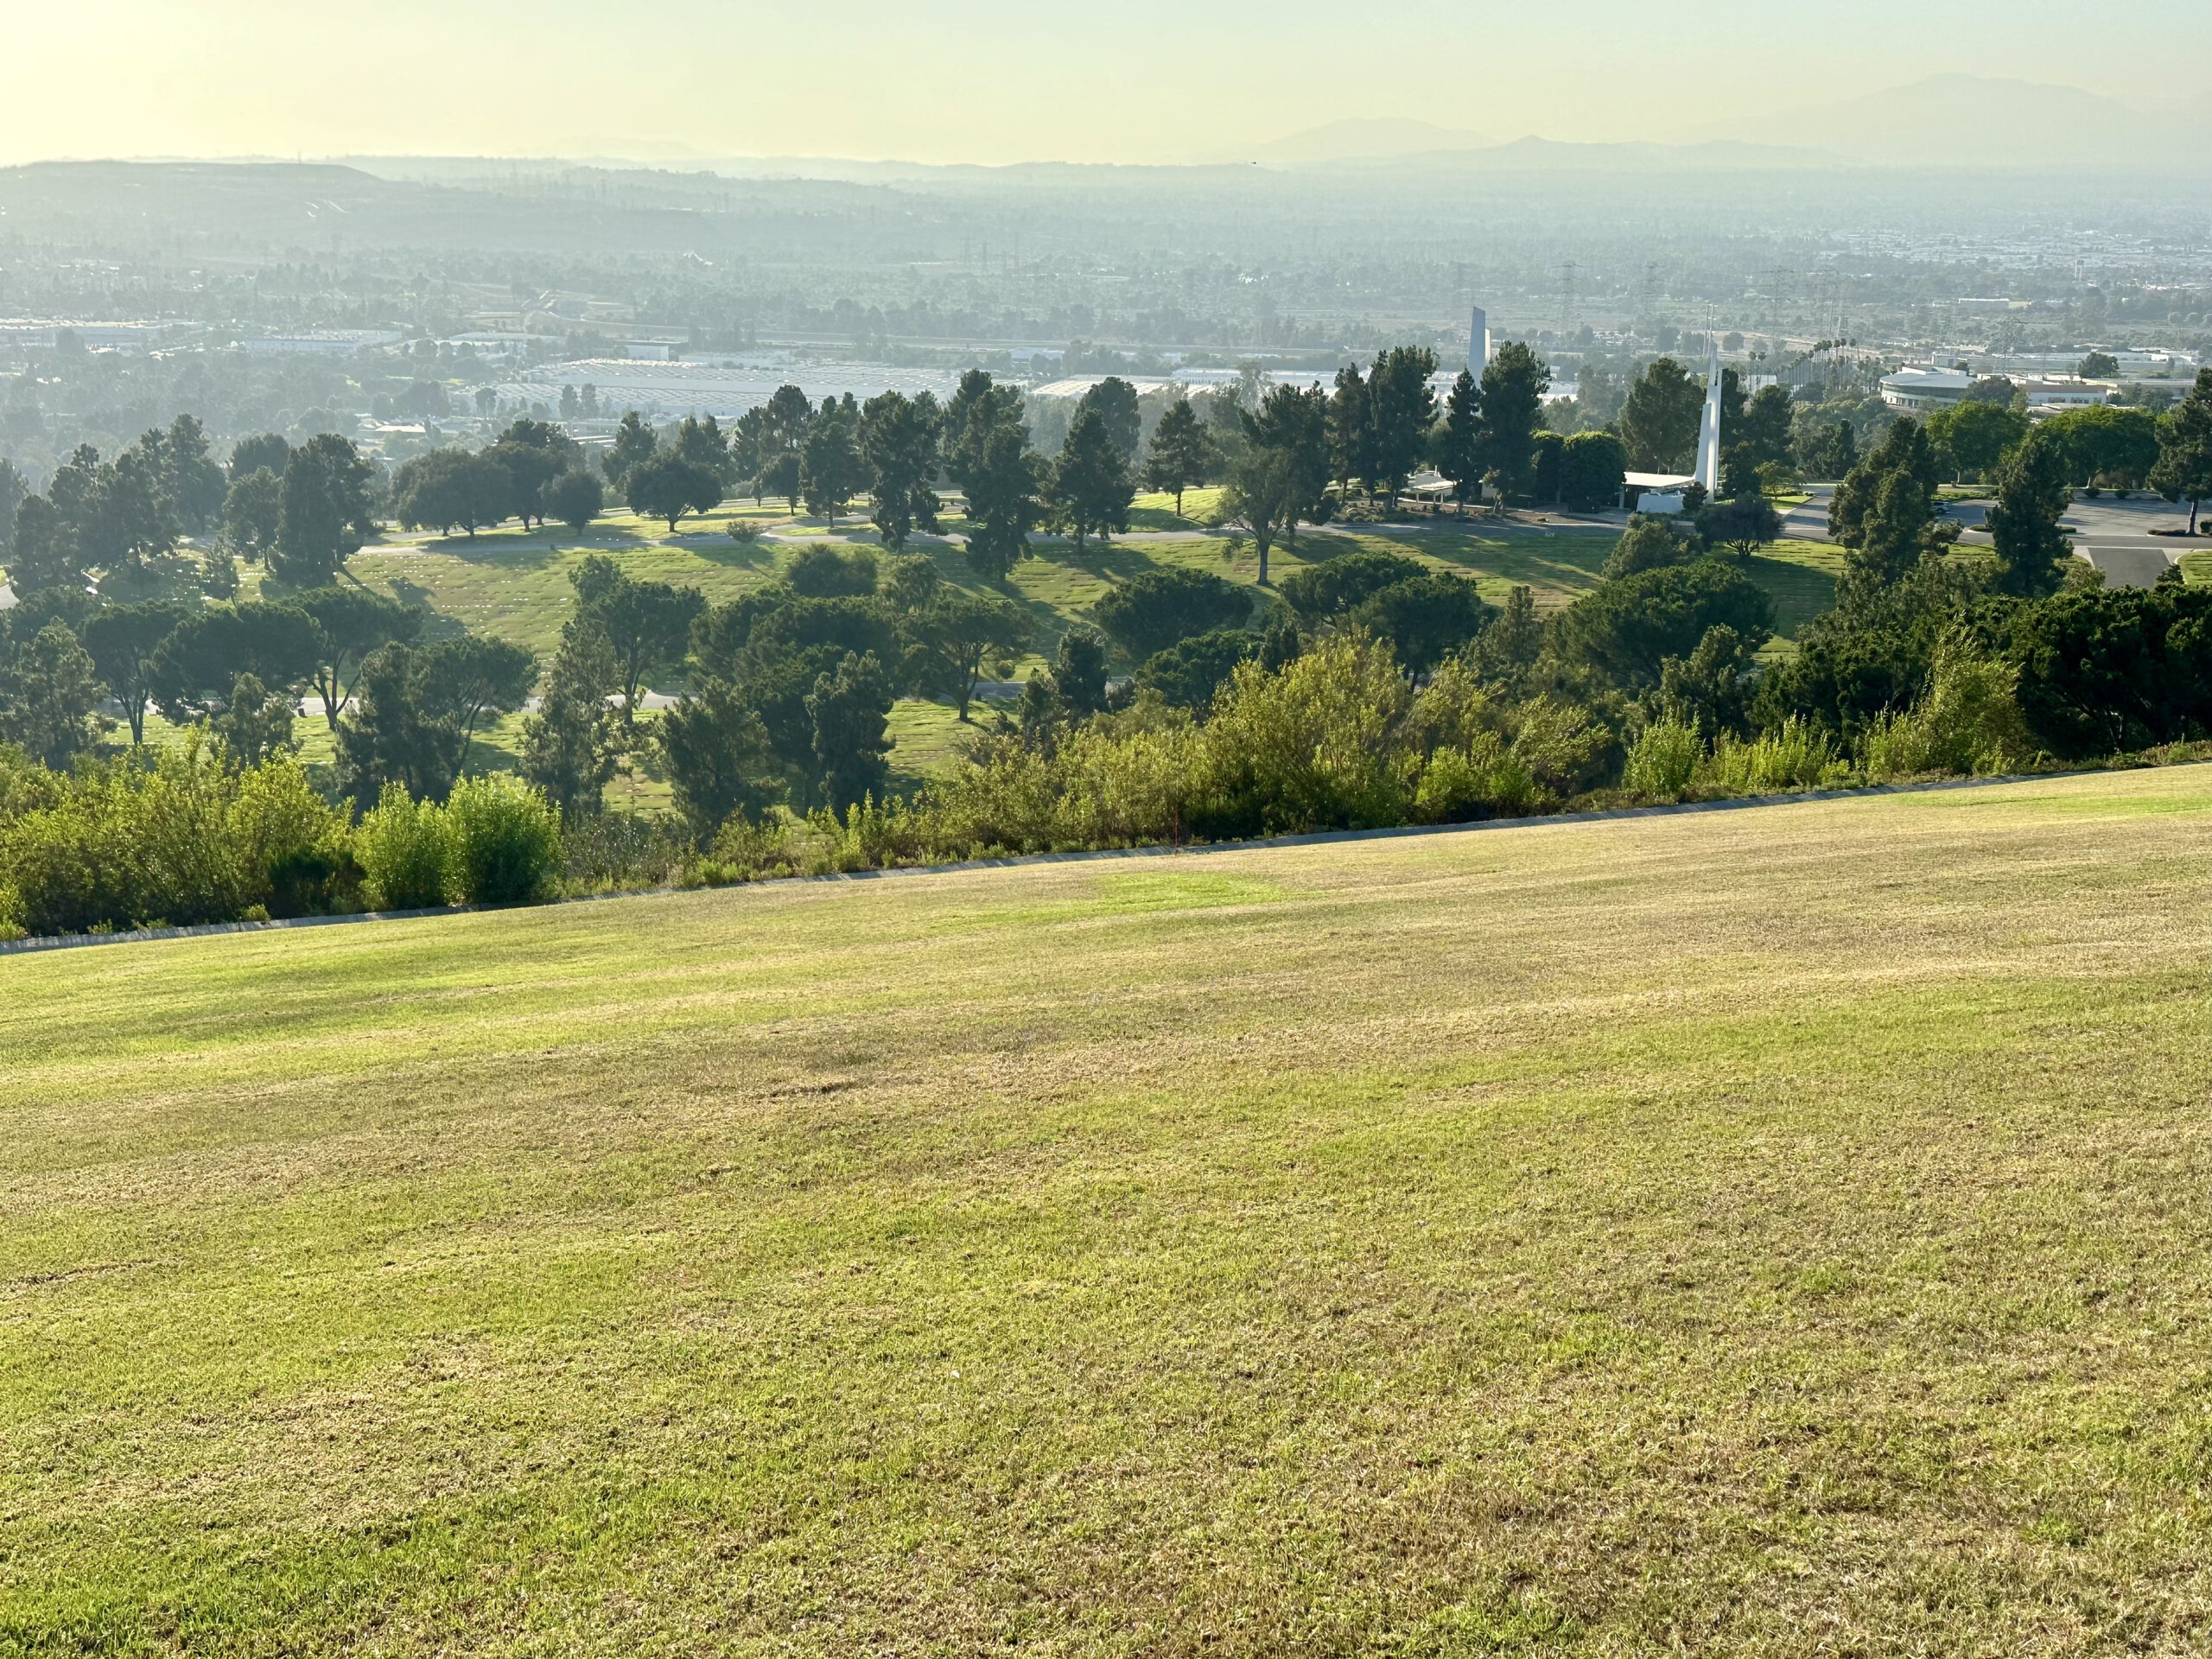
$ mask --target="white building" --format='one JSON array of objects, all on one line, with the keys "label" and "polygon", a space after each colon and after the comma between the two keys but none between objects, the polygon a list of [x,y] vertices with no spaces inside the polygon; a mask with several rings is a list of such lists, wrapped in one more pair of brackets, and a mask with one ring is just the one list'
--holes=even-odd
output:
[{"label": "white building", "polygon": [[[1935,365],[1908,365],[1884,378],[1880,384],[1883,400],[1894,409],[1923,414],[1959,404],[1981,376]],[[2013,381],[2031,410],[2050,410],[2110,403],[2120,390],[2115,382],[2089,381],[2070,375]]]},{"label": "white building", "polygon": [[404,338],[403,333],[397,330],[342,329],[314,331],[241,339],[237,344],[249,353],[269,354],[284,353],[292,354],[351,355],[363,349],[398,345]]}]

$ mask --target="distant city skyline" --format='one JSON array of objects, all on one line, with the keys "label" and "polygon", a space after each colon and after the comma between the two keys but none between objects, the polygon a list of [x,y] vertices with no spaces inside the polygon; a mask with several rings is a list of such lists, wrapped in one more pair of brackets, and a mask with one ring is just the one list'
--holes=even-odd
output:
[{"label": "distant city skyline", "polygon": [[10,94],[0,105],[0,163],[69,156],[427,155],[601,156],[677,166],[727,157],[790,156],[1000,164],[1026,161],[1153,163],[1227,158],[1332,121],[1411,117],[1495,140],[1673,141],[1728,119],[1765,122],[1760,138],[1786,142],[1790,112],[1952,73],[2059,83],[2158,110],[2198,97],[2191,75],[2212,56],[2212,8],[2186,0],[2139,0],[2090,12],[2071,0],[1956,0],[1938,8],[1900,0],[1688,0],[1661,10],[1624,0],[1576,0],[1542,8],[1388,0],[1360,9],[1354,34],[1342,10],[1300,0],[1132,0],[1109,9],[1042,1],[671,0],[644,15],[575,0],[474,0],[465,8],[420,0],[370,0],[340,11],[254,0],[105,0],[86,9],[44,8],[11,20]]}]

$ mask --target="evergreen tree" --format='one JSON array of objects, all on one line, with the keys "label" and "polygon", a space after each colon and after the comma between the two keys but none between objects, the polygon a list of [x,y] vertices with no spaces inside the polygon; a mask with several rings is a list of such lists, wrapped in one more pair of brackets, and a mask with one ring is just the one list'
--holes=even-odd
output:
[{"label": "evergreen tree", "polygon": [[1347,365],[1338,370],[1328,410],[1328,432],[1333,474],[1340,487],[1348,493],[1355,480],[1360,483],[1370,498],[1374,495],[1376,474],[1374,427],[1371,416],[1370,388],[1355,365]]},{"label": "evergreen tree", "polygon": [[705,512],[721,503],[725,491],[721,479],[709,468],[685,461],[672,453],[662,453],[632,467],[625,476],[624,487],[628,505],[640,516],[664,519],[671,533],[685,512]]},{"label": "evergreen tree", "polygon": [[2059,589],[2072,556],[2072,546],[2060,523],[2071,499],[2062,442],[2040,431],[2031,433],[2000,469],[1994,496],[1986,518],[1996,556],[1997,572],[1993,585],[1997,591],[2027,598],[2042,598]]},{"label": "evergreen tree", "polygon": [[97,741],[101,727],[95,713],[102,692],[94,664],[70,628],[57,617],[0,654],[0,742],[12,743],[50,767],[60,769]]},{"label": "evergreen tree", "polygon": [[569,822],[597,814],[623,750],[623,731],[607,701],[618,683],[620,670],[613,650],[600,630],[569,619],[538,710],[524,722],[518,770],[524,779],[543,791]]},{"label": "evergreen tree", "polygon": [[1141,419],[1138,394],[1131,383],[1117,376],[1109,376],[1086,391],[1078,402],[1078,412],[1087,410],[1096,412],[1126,467],[1135,468],[1141,445]]},{"label": "evergreen tree", "polygon": [[1467,498],[1480,479],[1483,469],[1481,400],[1477,384],[1470,371],[1460,369],[1446,399],[1445,417],[1437,435],[1434,460],[1439,472],[1452,483],[1462,517]]},{"label": "evergreen tree", "polygon": [[834,811],[840,811],[867,797],[882,799],[888,772],[886,759],[892,745],[886,733],[887,718],[893,702],[891,685],[875,655],[847,652],[834,672],[819,675],[804,706],[811,724],[820,798]]},{"label": "evergreen tree", "polygon": [[1373,448],[1370,484],[1378,486],[1393,508],[1402,488],[1426,454],[1429,433],[1435,422],[1435,398],[1428,383],[1437,366],[1433,352],[1426,347],[1400,346],[1385,351],[1375,364],[1368,385]]},{"label": "evergreen tree", "polygon": [[1113,531],[1127,531],[1128,510],[1135,494],[1134,483],[1118,443],[1098,410],[1085,407],[1076,413],[1053,472],[1050,495],[1058,521],[1069,531],[1079,556],[1087,535],[1095,531],[1103,539]]},{"label": "evergreen tree", "polygon": [[1699,433],[1706,391],[1673,357],[1662,357],[1653,361],[1630,391],[1618,421],[1619,433],[1628,450],[1630,467],[1638,472],[1679,473],[1688,466]]},{"label": "evergreen tree", "polygon": [[981,575],[1001,582],[1027,550],[1028,534],[1044,517],[1046,461],[1029,448],[1019,390],[995,385],[987,372],[972,370],[964,374],[945,415],[944,451],[945,470],[966,498],[967,558]]},{"label": "evergreen tree", "polygon": [[183,609],[174,602],[157,601],[102,607],[86,619],[81,639],[99,676],[122,706],[135,747],[143,744],[146,709],[154,695],[154,667],[160,648],[183,620]]},{"label": "evergreen tree", "polygon": [[938,472],[943,416],[932,395],[925,391],[912,400],[893,390],[869,400],[861,411],[861,468],[872,478],[875,505],[873,519],[884,544],[896,551],[903,549],[909,535],[916,529],[935,533],[941,504],[931,486]]},{"label": "evergreen tree", "polygon": [[293,735],[296,714],[292,699],[283,692],[270,692],[255,676],[246,672],[237,677],[221,712],[209,722],[211,730],[223,743],[234,764],[248,767],[258,766],[273,759],[296,753],[300,746]]},{"label": "evergreen tree", "polygon": [[2190,505],[2189,535],[2196,535],[2199,505],[2212,495],[2212,367],[2199,369],[2192,390],[2183,400],[2160,420],[2158,434],[2159,457],[2149,477],[2150,486],[2170,501],[2187,500]]},{"label": "evergreen tree", "polygon": [[801,452],[800,490],[810,513],[825,517],[832,525],[854,496],[868,487],[868,480],[861,454],[861,419],[854,400],[849,393],[842,401],[825,397],[809,426]]},{"label": "evergreen tree", "polygon": [[1499,346],[1485,367],[1480,382],[1481,453],[1484,464],[1500,474],[1508,495],[1527,495],[1531,486],[1535,433],[1542,419],[1543,395],[1551,385],[1548,365],[1523,341],[1508,341]]},{"label": "evergreen tree", "polygon": [[656,435],[635,410],[626,412],[618,425],[610,450],[602,459],[601,465],[609,486],[618,491],[625,490],[631,471],[653,458],[658,448]]},{"label": "evergreen tree", "polygon": [[277,536],[270,564],[271,573],[296,587],[319,586],[333,579],[374,529],[368,492],[374,473],[350,440],[331,434],[320,434],[294,452],[288,462],[280,489]]},{"label": "evergreen tree", "polygon": [[1148,489],[1173,494],[1177,518],[1182,516],[1185,491],[1191,486],[1204,483],[1211,474],[1216,458],[1216,446],[1186,397],[1178,397],[1163,413],[1156,427],[1145,467],[1144,481]]},{"label": "evergreen tree", "polygon": [[264,562],[271,556],[276,543],[281,507],[281,480],[277,474],[264,466],[236,479],[229,486],[221,512],[224,538],[236,555],[251,562]]}]

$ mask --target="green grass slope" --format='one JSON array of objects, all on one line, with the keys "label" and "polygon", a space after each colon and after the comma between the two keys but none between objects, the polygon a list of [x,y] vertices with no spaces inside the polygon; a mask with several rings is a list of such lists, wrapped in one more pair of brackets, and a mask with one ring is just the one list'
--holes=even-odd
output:
[{"label": "green grass slope", "polygon": [[544,910],[0,959],[0,1652],[285,1654],[2182,1653],[2212,1639],[2208,1033],[2212,770],[2182,768],[1964,791],[1361,843],[703,893]]}]

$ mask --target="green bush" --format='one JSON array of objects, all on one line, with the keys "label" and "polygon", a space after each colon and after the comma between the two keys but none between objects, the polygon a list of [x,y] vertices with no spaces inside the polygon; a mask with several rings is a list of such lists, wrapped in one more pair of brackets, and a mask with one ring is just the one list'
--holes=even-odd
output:
[{"label": "green bush", "polygon": [[373,907],[385,911],[429,908],[448,904],[453,855],[452,839],[446,814],[435,802],[414,800],[404,785],[391,782],[384,786],[377,806],[364,817],[354,835],[355,854],[365,874],[367,896]]},{"label": "green bush", "polygon": [[0,823],[0,884],[9,892],[3,923],[35,934],[51,934],[158,924],[185,925],[239,919],[255,907],[276,917],[357,907],[359,876],[342,817],[314,792],[298,763],[288,758],[256,767],[234,766],[221,747],[193,742],[181,751],[128,758],[68,775],[53,774],[36,789],[19,791],[37,803]]},{"label": "green bush", "polygon": [[2019,672],[2016,665],[1981,655],[1955,638],[1938,647],[1929,690],[1909,713],[1878,716],[1861,743],[1864,768],[1871,777],[1887,779],[1936,772],[1986,775],[2020,770],[2032,760],[2036,747],[2016,696]]},{"label": "green bush", "polygon": [[1636,793],[1663,800],[1676,800],[1689,788],[1705,750],[1698,731],[1692,727],[1669,722],[1657,722],[1646,727],[1629,752],[1623,773],[1623,786]]},{"label": "green bush", "polygon": [[539,791],[505,773],[465,779],[454,787],[443,812],[450,853],[448,889],[469,904],[501,905],[531,903],[551,897],[556,889],[563,863],[559,813]]},{"label": "green bush", "polygon": [[1699,766],[1695,782],[1724,792],[1737,794],[1759,794],[1847,782],[1850,770],[1829,733],[1794,717],[1747,741],[1723,734],[1711,756]]}]

